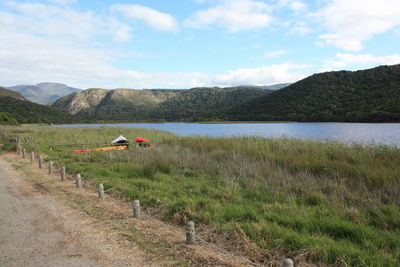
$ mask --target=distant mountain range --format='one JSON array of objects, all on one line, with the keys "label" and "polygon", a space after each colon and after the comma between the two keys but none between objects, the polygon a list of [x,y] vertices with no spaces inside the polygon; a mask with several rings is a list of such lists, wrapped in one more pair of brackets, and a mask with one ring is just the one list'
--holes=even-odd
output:
[{"label": "distant mountain range", "polygon": [[[41,121],[56,122],[66,122],[79,121],[83,122],[110,121],[120,122],[125,121],[241,121],[311,121],[386,122],[400,122],[400,65],[392,65],[357,71],[338,71],[315,74],[293,84],[284,84],[266,87],[262,86],[243,86],[223,88],[213,87],[183,90],[161,89],[142,90],[124,89],[107,90],[103,89],[90,89],[83,91],[73,88],[78,91],[60,98],[51,104],[52,108],[39,105],[34,106],[19,94],[6,89],[0,90],[0,112],[8,112],[17,118],[21,122],[30,122],[35,121],[35,117]],[[39,84],[41,89],[46,88],[43,84]]]},{"label": "distant mountain range", "polygon": [[70,87],[64,84],[47,82],[45,83],[40,83],[36,85],[19,85],[8,87],[8,89],[18,92],[31,101],[36,103],[43,104],[47,104],[51,103],[60,98],[64,96],[72,93],[81,91],[81,89]]}]

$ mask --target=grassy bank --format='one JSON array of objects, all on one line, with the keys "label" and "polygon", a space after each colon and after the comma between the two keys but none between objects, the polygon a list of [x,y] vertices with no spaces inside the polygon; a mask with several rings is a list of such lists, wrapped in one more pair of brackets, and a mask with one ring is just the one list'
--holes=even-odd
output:
[{"label": "grassy bank", "polygon": [[[221,233],[234,233],[247,243],[258,247],[259,251],[251,256],[260,260],[267,259],[272,255],[286,255],[305,258],[308,262],[340,265],[363,266],[398,266],[400,262],[400,149],[380,146],[348,146],[337,143],[326,143],[286,139],[180,137],[161,131],[127,128],[40,128],[31,127],[29,132],[17,134],[25,137],[26,147],[44,152],[51,159],[66,165],[68,170],[81,173],[85,177],[104,183],[107,190],[116,189],[131,198],[138,198],[146,206],[155,208],[163,219],[179,223],[192,219]],[[97,152],[82,154],[71,153],[72,148],[58,148],[50,151],[47,146],[57,144],[104,144],[121,134],[132,140],[137,136],[149,138],[154,145],[150,150],[133,146],[128,151]]]}]

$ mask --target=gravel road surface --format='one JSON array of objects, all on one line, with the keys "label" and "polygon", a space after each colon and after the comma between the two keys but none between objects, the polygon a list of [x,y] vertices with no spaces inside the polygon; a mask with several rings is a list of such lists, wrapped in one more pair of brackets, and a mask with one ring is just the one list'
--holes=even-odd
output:
[{"label": "gravel road surface", "polygon": [[130,244],[128,248],[116,240],[110,241],[108,234],[100,233],[91,219],[77,211],[65,206],[52,196],[25,179],[22,174],[14,169],[10,163],[0,159],[0,266],[113,266],[158,266],[154,262],[146,265],[144,252]]}]

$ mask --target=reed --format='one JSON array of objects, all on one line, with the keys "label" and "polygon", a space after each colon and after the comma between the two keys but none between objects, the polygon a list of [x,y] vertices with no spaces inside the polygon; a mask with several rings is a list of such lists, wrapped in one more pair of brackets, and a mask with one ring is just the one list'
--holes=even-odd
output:
[{"label": "reed", "polygon": [[[399,266],[400,259],[400,150],[394,147],[370,145],[346,145],[334,142],[303,141],[292,139],[272,139],[256,137],[234,138],[180,137],[166,132],[133,128],[31,128],[32,132],[18,133],[25,138],[25,147],[39,150],[68,169],[103,184],[106,189],[117,190],[133,200],[139,198],[143,207],[152,207],[162,219],[181,224],[190,220],[210,227],[221,233],[235,233],[260,249],[258,261],[268,260],[269,255],[276,253],[295,256],[301,255],[311,262],[328,264],[362,266]],[[107,143],[120,134],[132,140],[137,136],[149,138],[154,146],[150,149],[133,146],[124,151],[95,152],[84,154],[71,154],[71,147],[48,150],[48,144],[60,144],[83,143],[92,144]]]}]

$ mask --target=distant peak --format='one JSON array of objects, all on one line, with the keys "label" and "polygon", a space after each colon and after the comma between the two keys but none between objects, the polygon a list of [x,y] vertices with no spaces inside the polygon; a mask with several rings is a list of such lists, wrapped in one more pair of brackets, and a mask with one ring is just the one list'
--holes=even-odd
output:
[{"label": "distant peak", "polygon": [[63,86],[67,86],[66,84],[54,82],[44,82],[36,84],[36,86],[41,87],[39,86],[54,85]]}]

